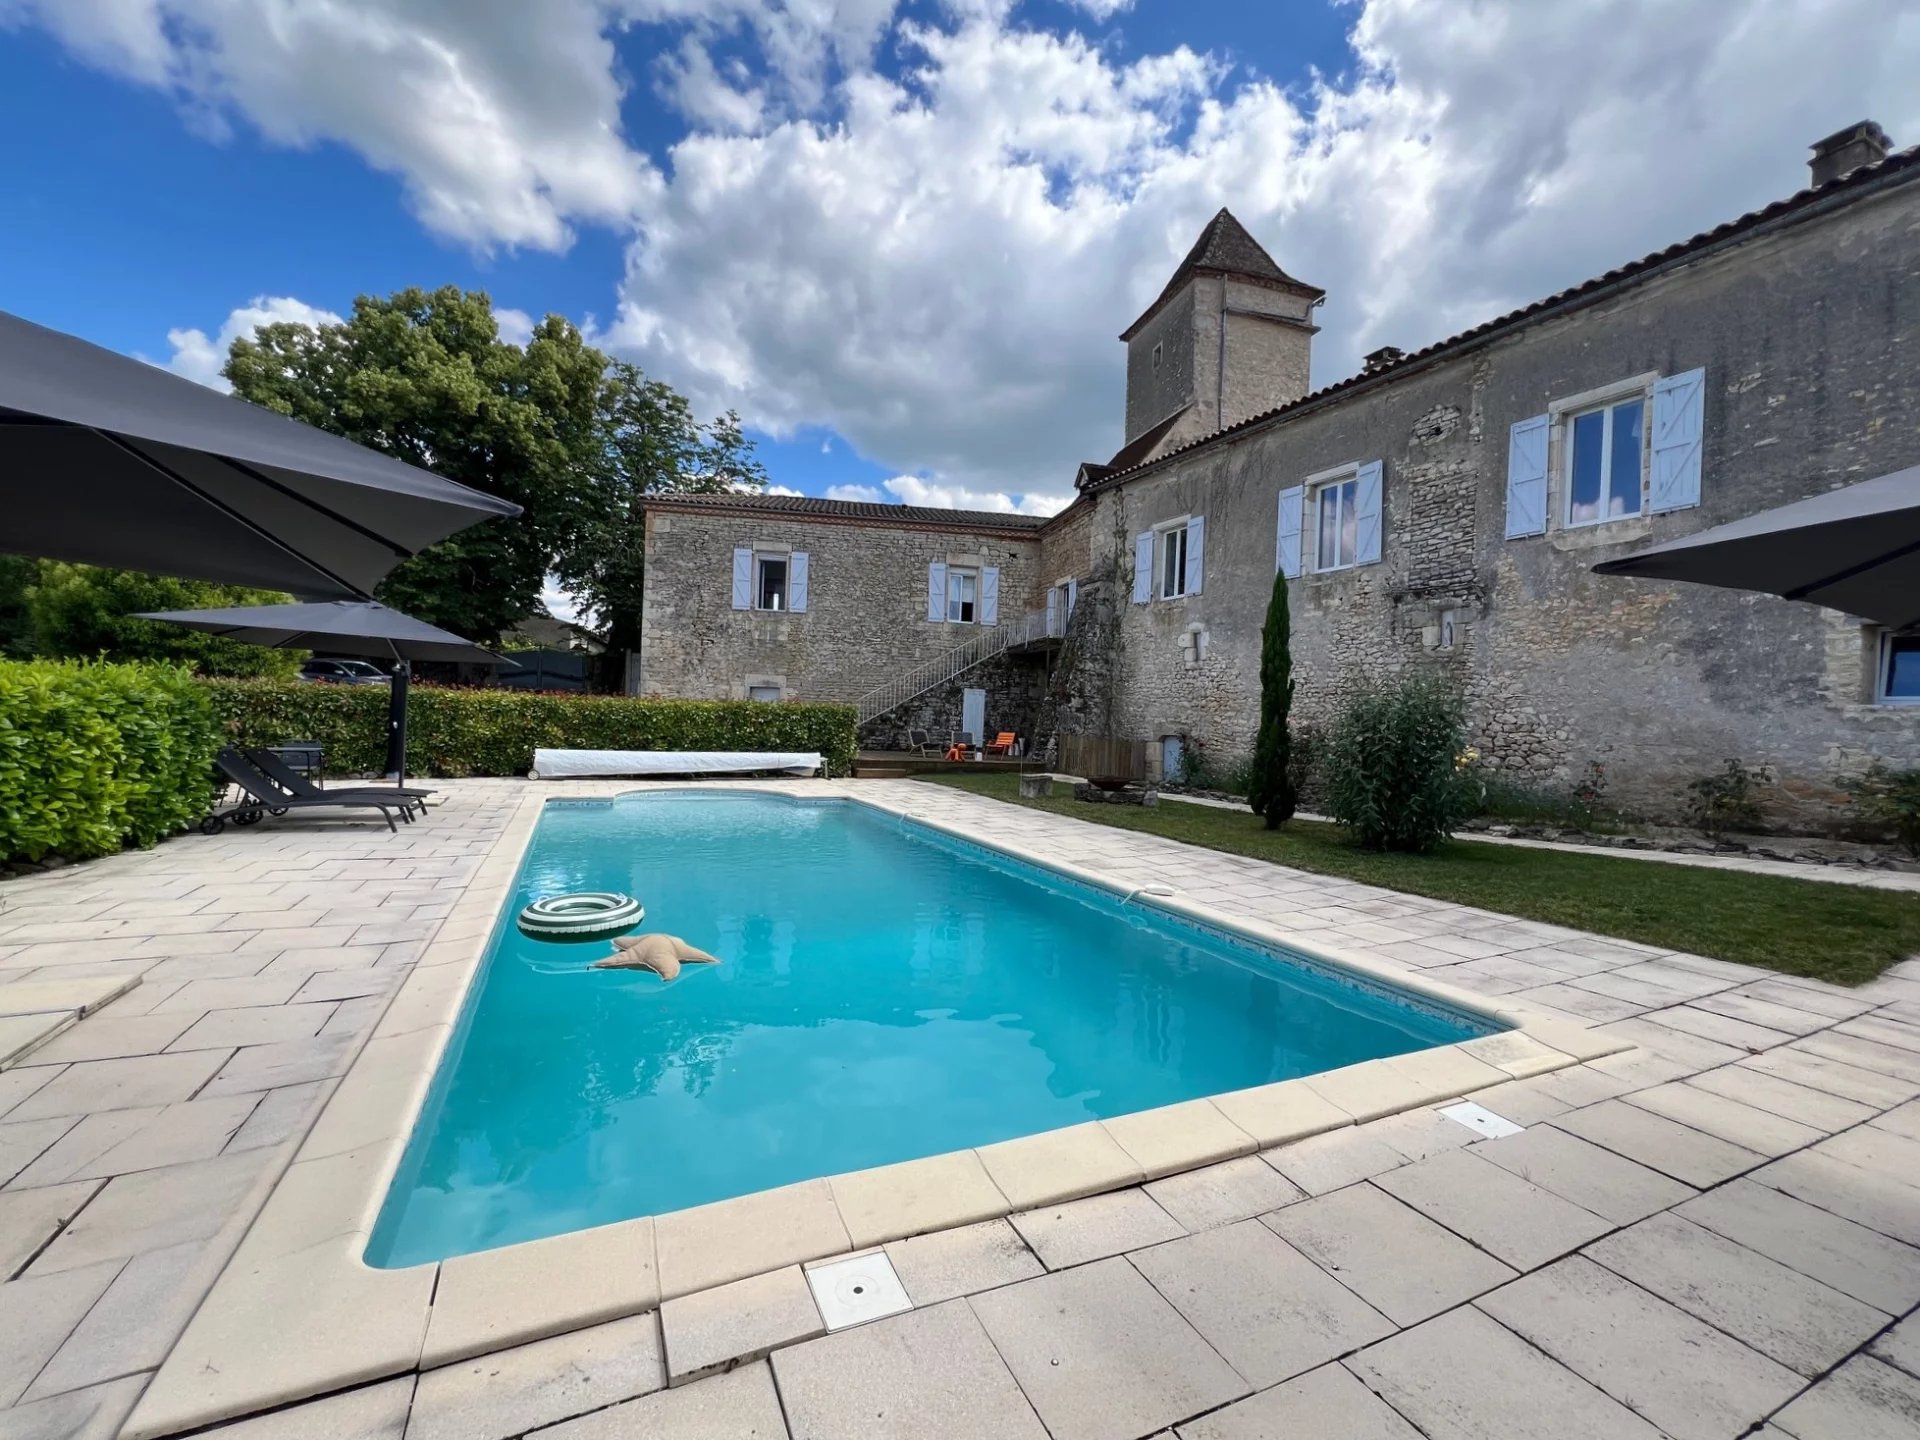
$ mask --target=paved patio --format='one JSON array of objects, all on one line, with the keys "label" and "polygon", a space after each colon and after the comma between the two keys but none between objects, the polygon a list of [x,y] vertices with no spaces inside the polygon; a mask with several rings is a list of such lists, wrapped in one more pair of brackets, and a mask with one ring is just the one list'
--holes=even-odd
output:
[{"label": "paved patio", "polygon": [[[1525,1132],[1490,1141],[1426,1108],[1116,1192],[885,1246],[916,1308],[827,1336],[797,1266],[597,1327],[368,1386],[210,1432],[236,1440],[373,1436],[431,1440],[625,1436],[1206,1437],[1783,1436],[1859,1440],[1920,1434],[1920,962],[1855,992],[1606,940],[1043,815],[912,782],[866,782],[928,815],[1043,847],[1132,884],[1172,883],[1192,899],[1485,994],[1514,994],[1629,1038],[1639,1049],[1474,1095]],[[225,1260],[327,1094],[527,788],[515,781],[449,783],[444,806],[401,835],[333,820],[288,820],[0,887],[0,985],[136,975],[141,982],[0,1076],[0,1436],[113,1435]]]}]

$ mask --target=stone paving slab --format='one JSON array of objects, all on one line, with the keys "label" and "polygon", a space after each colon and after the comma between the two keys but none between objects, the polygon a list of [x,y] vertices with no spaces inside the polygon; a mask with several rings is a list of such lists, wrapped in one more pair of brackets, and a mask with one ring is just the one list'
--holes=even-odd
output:
[{"label": "stone paving slab", "polygon": [[1584,1253],[1618,1274],[1805,1376],[1817,1376],[1869,1341],[1889,1322],[1886,1314],[1676,1215],[1659,1215],[1593,1244]]},{"label": "stone paving slab", "polygon": [[968,1301],[1054,1440],[1111,1440],[1115,1436],[1143,1436],[1249,1394],[1251,1388],[1126,1259],[1116,1257],[990,1292]]},{"label": "stone paving slab", "polygon": [[1518,1270],[1534,1269],[1613,1229],[1613,1224],[1469,1152],[1455,1151],[1376,1177],[1375,1185]]},{"label": "stone paving slab", "polygon": [[1256,1216],[1303,1198],[1305,1193],[1260,1157],[1238,1158],[1148,1183],[1144,1190],[1166,1213],[1189,1232],[1197,1232]]},{"label": "stone paving slab", "polygon": [[788,1430],[768,1364],[762,1360],[694,1387],[662,1391],[531,1433],[528,1440],[674,1440],[787,1440]]},{"label": "stone paving slab", "polygon": [[1475,1305],[1676,1440],[1725,1440],[1742,1432],[1799,1393],[1805,1382],[1802,1377],[1587,1259],[1575,1255],[1480,1298]]},{"label": "stone paving slab", "polygon": [[1491,1437],[1552,1436],[1554,1440],[1660,1440],[1659,1433],[1631,1411],[1470,1305],[1405,1331],[1342,1362],[1431,1440],[1487,1440]]},{"label": "stone paving slab", "polygon": [[[868,1437],[895,1437],[899,1440],[968,1440],[988,1436],[1006,1440],[1047,1440],[1048,1434],[967,1300],[956,1300],[916,1310],[777,1352],[773,1367],[793,1440],[864,1440]],[[684,1393],[691,1394],[715,1382],[710,1380]],[[1056,1428],[1053,1440],[1066,1440]]]},{"label": "stone paving slab", "polygon": [[884,1249],[911,1300],[924,1307],[955,1297],[994,1288],[1044,1274],[1046,1269],[1008,1222],[992,1221],[888,1243]]},{"label": "stone paving slab", "polygon": [[1372,1393],[1341,1365],[1331,1364],[1177,1427],[1178,1440],[1327,1440],[1423,1440],[1399,1414]]},{"label": "stone paving slab", "polygon": [[1752,1180],[1742,1179],[1708,1192],[1677,1207],[1674,1213],[1889,1314],[1903,1314],[1920,1302],[1920,1250]]},{"label": "stone paving slab", "polygon": [[801,1268],[789,1267],[665,1302],[659,1314],[665,1341],[668,1385],[677,1386],[761,1357],[777,1349],[824,1334],[825,1326]]},{"label": "stone paving slab", "polygon": [[1128,1189],[1012,1215],[1008,1219],[1048,1270],[1058,1270],[1170,1240],[1186,1233],[1143,1189]]},{"label": "stone paving slab", "polygon": [[406,1429],[407,1440],[500,1440],[663,1388],[665,1377],[657,1316],[651,1314],[618,1321],[425,1372],[419,1379]]},{"label": "stone paving slab", "polygon": [[1254,1387],[1263,1389],[1330,1361],[1394,1332],[1391,1322],[1257,1221],[1250,1220],[1143,1249],[1131,1256],[1132,1263],[1222,1357]]},{"label": "stone paving slab", "polygon": [[1806,1393],[1773,1417],[1776,1427],[1797,1440],[1909,1440],[1920,1431],[1920,1380],[1865,1355],[1848,1362],[1829,1379]]},{"label": "stone paving slab", "polygon": [[1516,1272],[1370,1184],[1361,1184],[1284,1208],[1262,1219],[1281,1237],[1399,1325],[1414,1324],[1514,1278]]}]

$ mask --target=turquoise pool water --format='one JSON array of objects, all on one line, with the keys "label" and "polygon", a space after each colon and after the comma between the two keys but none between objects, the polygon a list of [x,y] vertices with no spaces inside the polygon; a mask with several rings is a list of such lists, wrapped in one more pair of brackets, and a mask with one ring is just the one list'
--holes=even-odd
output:
[{"label": "turquoise pool water", "polygon": [[[368,1245],[369,1264],[405,1265],[725,1198],[786,1183],[959,1149],[1469,1038],[1493,1027],[1472,1017],[1349,981],[850,802],[682,792],[548,806]],[[645,929],[675,934],[723,959],[665,986],[649,973],[587,969],[611,945],[542,942],[521,936],[511,917],[541,894],[622,890],[645,901]]]}]

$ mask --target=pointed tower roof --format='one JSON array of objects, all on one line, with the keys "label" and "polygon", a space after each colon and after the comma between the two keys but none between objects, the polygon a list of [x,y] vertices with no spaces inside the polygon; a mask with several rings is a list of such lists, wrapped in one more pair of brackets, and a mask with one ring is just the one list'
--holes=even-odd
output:
[{"label": "pointed tower roof", "polygon": [[1119,337],[1127,341],[1167,302],[1198,275],[1223,275],[1290,290],[1315,299],[1325,295],[1321,288],[1302,283],[1284,271],[1227,208],[1223,208],[1210,220],[1159,296]]}]

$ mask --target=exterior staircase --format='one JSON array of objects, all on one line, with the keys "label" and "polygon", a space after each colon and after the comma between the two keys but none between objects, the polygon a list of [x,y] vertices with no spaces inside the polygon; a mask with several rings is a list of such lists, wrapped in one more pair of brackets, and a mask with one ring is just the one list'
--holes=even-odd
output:
[{"label": "exterior staircase", "polygon": [[1013,648],[1064,635],[1065,619],[1056,606],[1043,610],[1029,611],[1004,624],[983,628],[965,643],[902,674],[856,699],[857,723],[863,725],[960,676],[965,672]]}]

